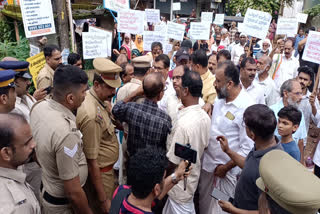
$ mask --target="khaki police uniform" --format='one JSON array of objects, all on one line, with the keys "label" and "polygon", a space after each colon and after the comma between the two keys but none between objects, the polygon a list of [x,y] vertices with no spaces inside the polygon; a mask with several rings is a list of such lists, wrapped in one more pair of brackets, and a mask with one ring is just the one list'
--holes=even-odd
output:
[{"label": "khaki police uniform", "polygon": [[42,89],[46,88],[50,86],[52,87],[53,86],[53,82],[54,70],[46,63],[42,69],[40,71],[38,75],[36,80],[37,88],[38,89]]},{"label": "khaki police uniform", "polygon": [[43,207],[44,213],[66,213],[64,214],[74,213],[71,206],[66,197],[64,190],[64,181],[72,179],[79,176],[81,186],[84,186],[88,175],[87,163],[83,152],[82,135],[76,126],[76,119],[73,113],[63,105],[51,99],[47,100],[45,99],[35,104],[31,111],[31,126],[34,138],[36,142],[36,152],[37,158],[42,168],[42,175],[41,202]]},{"label": "khaki police uniform", "polygon": [[39,204],[34,194],[30,185],[26,181],[26,174],[20,171],[12,169],[0,167],[0,191],[1,195],[0,200],[0,214],[9,214],[13,213],[18,214],[40,214],[41,212]]},{"label": "khaki police uniform", "polygon": [[291,213],[296,214],[316,214],[318,209],[320,208],[320,179],[312,173],[305,167],[285,152],[280,150],[273,150],[263,156],[260,162],[259,169],[260,177],[256,181],[256,185],[267,194],[280,206]]},{"label": "khaki police uniform", "polygon": [[[86,97],[80,108],[77,111],[77,125],[83,135],[84,152],[87,159],[97,160],[100,170],[104,190],[108,199],[112,200],[112,195],[115,189],[115,180],[113,166],[118,159],[119,155],[119,144],[115,132],[115,127],[112,122],[111,114],[103,101],[99,99],[93,87],[87,93]],[[108,59],[100,58],[96,58],[93,62],[96,74],[100,75],[105,82],[105,83],[114,88],[119,87],[121,83],[119,75],[121,68]],[[90,206],[94,213],[99,213],[101,202],[98,201],[96,190],[89,176],[89,177],[84,188],[86,192]]]}]

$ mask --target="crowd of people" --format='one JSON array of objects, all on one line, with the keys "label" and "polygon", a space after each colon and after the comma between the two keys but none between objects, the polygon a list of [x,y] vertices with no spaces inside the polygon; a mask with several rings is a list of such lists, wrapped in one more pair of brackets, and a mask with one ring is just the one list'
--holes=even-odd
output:
[{"label": "crowd of people", "polygon": [[8,56],[0,62],[0,202],[0,213],[132,213],[136,214],[151,213],[176,214],[195,213],[206,214],[241,213],[302,214],[316,214],[320,206],[320,143],[317,147],[313,157],[314,173],[306,168],[304,153],[310,122],[320,127],[320,90],[315,80],[318,69],[318,64],[304,61],[302,57],[309,31],[300,30],[295,38],[274,35],[276,24],[273,20],[268,35],[263,41],[238,31],[234,22],[229,29],[215,24],[208,40],[191,41],[188,37],[188,22],[183,42],[172,40],[172,50],[166,55],[160,42],[152,42],[150,53],[143,50],[143,36],[123,34],[122,47],[117,47],[118,37],[114,37],[112,57],[93,59],[94,72],[90,80],[83,68],[82,56],[75,53],[69,54],[67,66],[63,64],[60,49],[55,45],[46,45],[43,50],[46,62],[36,78],[36,90],[31,96],[28,91],[32,78],[28,70],[29,63]]}]

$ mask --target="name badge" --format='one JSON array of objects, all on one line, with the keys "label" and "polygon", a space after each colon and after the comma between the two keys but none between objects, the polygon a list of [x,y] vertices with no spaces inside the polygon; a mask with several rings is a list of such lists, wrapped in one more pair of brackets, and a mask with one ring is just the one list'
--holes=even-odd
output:
[{"label": "name badge", "polygon": [[228,117],[228,119],[233,121],[235,118],[235,117],[232,113],[228,111],[225,116],[227,119]]}]

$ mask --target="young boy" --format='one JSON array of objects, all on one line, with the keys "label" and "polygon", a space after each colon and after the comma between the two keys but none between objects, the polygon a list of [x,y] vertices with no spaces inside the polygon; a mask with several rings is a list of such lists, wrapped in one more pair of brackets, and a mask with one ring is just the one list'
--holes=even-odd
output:
[{"label": "young boy", "polygon": [[278,132],[281,137],[281,143],[285,151],[294,158],[298,161],[300,161],[300,151],[298,146],[296,142],[293,140],[292,135],[298,128],[302,117],[302,113],[296,108],[290,105],[281,109],[278,113]]}]

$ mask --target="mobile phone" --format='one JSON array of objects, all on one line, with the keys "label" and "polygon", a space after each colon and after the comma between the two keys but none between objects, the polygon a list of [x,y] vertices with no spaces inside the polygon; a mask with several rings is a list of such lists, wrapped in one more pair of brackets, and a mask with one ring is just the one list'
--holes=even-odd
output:
[{"label": "mobile phone", "polygon": [[228,201],[232,203],[233,202],[233,198],[227,195],[218,189],[216,188],[214,188],[211,194],[211,196],[217,200],[219,200]]},{"label": "mobile phone", "polygon": [[197,159],[197,151],[191,148],[187,145],[183,145],[178,143],[175,143],[175,149],[174,154],[179,157],[190,162],[195,164]]},{"label": "mobile phone", "polygon": [[50,86],[44,89],[47,93],[47,94],[51,94],[50,93],[52,89],[52,87]]}]

